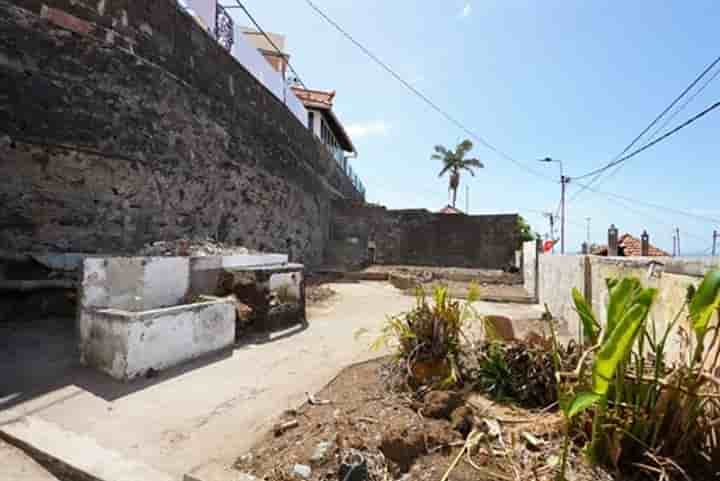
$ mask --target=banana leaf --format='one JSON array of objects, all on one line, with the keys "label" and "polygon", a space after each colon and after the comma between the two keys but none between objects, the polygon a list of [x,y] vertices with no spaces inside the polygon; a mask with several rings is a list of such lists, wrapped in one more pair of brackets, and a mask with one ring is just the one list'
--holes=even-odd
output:
[{"label": "banana leaf", "polygon": [[607,319],[605,340],[609,337],[620,320],[620,317],[629,307],[638,290],[642,288],[638,279],[628,277],[619,281],[611,280],[607,281],[610,296],[607,308]]},{"label": "banana leaf", "polygon": [[709,322],[713,314],[720,306],[720,270],[716,270],[707,274],[694,295],[690,304],[689,309],[693,329],[699,341],[701,341],[707,331]]},{"label": "banana leaf", "polygon": [[[637,336],[644,322],[648,315],[654,299],[658,293],[656,288],[641,289],[627,310],[615,311],[616,324],[604,342],[597,354],[593,367],[593,392],[602,396],[606,396],[611,382],[619,364],[628,357]],[[623,297],[629,296],[634,283],[624,283],[625,279],[619,283],[616,289],[623,287],[623,291],[619,294]],[[625,299],[617,298],[618,304],[627,305]]]},{"label": "banana leaf", "polygon": [[590,307],[583,296],[577,288],[573,288],[572,295],[576,310],[582,322],[584,338],[589,344],[593,345],[597,343],[600,328]]},{"label": "banana leaf", "polygon": [[574,397],[572,401],[567,407],[565,414],[568,419],[572,419],[577,415],[599,402],[603,397],[602,395],[592,392],[580,392]]}]

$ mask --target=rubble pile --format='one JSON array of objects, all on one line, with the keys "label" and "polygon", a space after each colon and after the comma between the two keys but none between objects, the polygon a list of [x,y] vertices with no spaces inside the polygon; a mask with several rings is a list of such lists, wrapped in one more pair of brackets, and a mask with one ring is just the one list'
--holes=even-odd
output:
[{"label": "rubble pile", "polygon": [[[297,410],[288,410],[255,448],[237,459],[235,467],[241,480],[251,476],[269,481],[311,480],[398,481],[475,481],[532,479],[539,481],[553,481],[560,462],[562,443],[562,416],[557,412],[536,412],[516,407],[499,405],[479,394],[466,390],[460,391],[390,392],[383,379],[384,360],[354,366],[346,370],[317,395],[308,395],[308,402]],[[569,480],[584,481],[613,479],[606,472],[590,470],[581,457],[573,454],[570,460]]]},{"label": "rubble pile", "polygon": [[259,253],[245,247],[227,244],[208,238],[197,240],[180,239],[169,241],[156,241],[146,245],[137,253],[142,256],[187,256],[198,257],[228,255],[242,255]]}]

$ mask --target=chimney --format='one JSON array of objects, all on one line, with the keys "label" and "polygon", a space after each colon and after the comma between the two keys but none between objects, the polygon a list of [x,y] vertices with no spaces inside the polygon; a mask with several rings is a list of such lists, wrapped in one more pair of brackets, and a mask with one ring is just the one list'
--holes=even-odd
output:
[{"label": "chimney", "polygon": [[649,236],[646,230],[644,230],[641,237],[641,256],[645,257],[649,256]]},{"label": "chimney", "polygon": [[618,229],[613,223],[608,230],[608,256],[613,257],[618,256]]}]

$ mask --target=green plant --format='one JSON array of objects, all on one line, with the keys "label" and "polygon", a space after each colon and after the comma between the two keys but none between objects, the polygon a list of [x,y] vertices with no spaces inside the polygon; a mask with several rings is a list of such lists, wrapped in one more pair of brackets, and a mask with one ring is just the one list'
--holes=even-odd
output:
[{"label": "green plant", "polygon": [[453,192],[452,202],[452,207],[456,206],[457,191],[460,181],[460,173],[463,169],[474,176],[474,168],[484,168],[483,164],[479,159],[473,158],[465,158],[466,154],[473,148],[473,143],[469,140],[465,140],[456,146],[455,150],[450,150],[443,146],[437,145],[434,149],[436,153],[430,157],[434,160],[441,160],[443,163],[443,167],[439,174],[439,178],[450,171],[449,188]]},{"label": "green plant", "polygon": [[[718,324],[712,324],[713,315],[720,309],[720,271],[708,273],[697,290],[688,289],[688,301],[663,331],[658,332],[655,322],[645,322],[657,292],[653,289],[643,288],[637,279],[608,280],[610,296],[607,311],[607,322],[602,333],[595,316],[577,291],[572,294],[580,317],[589,354],[594,352],[591,377],[586,379],[581,365],[575,372],[585,389],[562,405],[566,420],[566,448],[559,479],[564,479],[565,461],[574,419],[592,408],[592,428],[588,435],[587,453],[592,461],[614,466],[618,469],[644,467],[649,461],[657,464],[651,469],[663,471],[668,465],[679,471],[720,463],[717,380],[712,375],[718,364]],[[681,362],[671,366],[666,352],[669,337],[685,312],[690,327],[693,347]],[[667,463],[659,463],[662,458],[672,460]]]},{"label": "green plant", "polygon": [[477,369],[472,371],[469,377],[475,380],[477,387],[493,398],[500,401],[512,401],[526,408],[545,408],[558,401],[557,374],[562,367],[575,366],[580,358],[580,346],[573,342],[565,346],[558,346],[560,360],[556,365],[553,350],[548,348],[547,342],[537,342],[517,341],[512,343],[487,342],[478,347],[477,354]]},{"label": "green plant", "polygon": [[520,243],[525,242],[534,241],[538,235],[533,232],[532,228],[522,216],[518,216],[517,221],[518,229],[520,237]]},{"label": "green plant", "polygon": [[[602,434],[601,429],[607,408],[611,385],[615,380],[617,393],[621,391],[624,380],[622,365],[629,356],[633,345],[648,315],[657,291],[650,288],[643,288],[638,279],[626,278],[618,282],[608,281],[610,296],[607,311],[606,327],[600,343],[592,348],[597,350],[592,367],[591,390],[578,392],[571,401],[560,404],[567,421],[565,450],[559,479],[564,481],[571,424],[576,416],[590,407],[597,406],[593,420],[592,435],[588,451],[591,459],[598,462],[598,445]],[[600,335],[595,328],[600,325],[592,312],[579,295],[573,296],[585,330],[586,339],[598,339]],[[583,380],[583,365],[579,369],[579,378]],[[619,366],[621,374],[617,376]]]},{"label": "green plant", "polygon": [[[371,343],[371,349],[378,350],[386,346],[394,350],[396,358],[406,365],[408,373],[422,381],[427,377],[434,377],[443,373],[443,383],[452,384],[459,381],[458,357],[460,353],[464,326],[469,322],[478,318],[471,304],[479,299],[479,290],[476,285],[472,285],[464,302],[451,298],[446,287],[435,287],[430,301],[422,288],[416,289],[416,305],[411,311],[388,317],[382,326],[380,335]],[[363,330],[356,333],[356,337],[368,332]]]}]

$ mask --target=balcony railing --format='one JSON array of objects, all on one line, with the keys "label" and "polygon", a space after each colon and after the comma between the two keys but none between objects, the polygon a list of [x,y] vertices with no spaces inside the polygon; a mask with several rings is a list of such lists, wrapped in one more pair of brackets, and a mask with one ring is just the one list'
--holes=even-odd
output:
[{"label": "balcony railing", "polygon": [[229,51],[231,51],[234,44],[234,23],[232,18],[226,9],[219,4],[217,4],[216,13],[215,32],[215,36],[220,44]]}]

